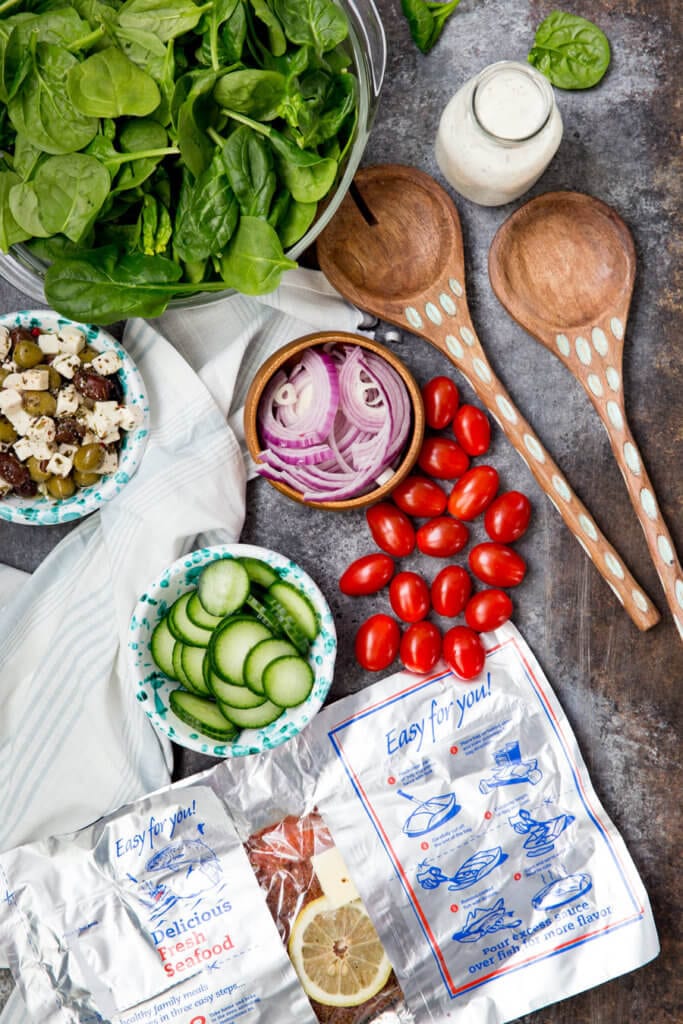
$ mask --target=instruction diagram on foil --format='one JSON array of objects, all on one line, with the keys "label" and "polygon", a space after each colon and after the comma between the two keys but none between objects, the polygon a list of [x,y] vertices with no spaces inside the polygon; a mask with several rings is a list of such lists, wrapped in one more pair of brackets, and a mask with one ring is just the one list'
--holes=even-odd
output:
[{"label": "instruction diagram on foil", "polygon": [[513,741],[495,751],[494,756],[495,767],[490,775],[480,780],[479,785],[480,793],[485,794],[494,788],[526,783],[536,785],[542,780],[543,775],[538,766],[537,758],[523,759],[521,754],[519,741]]},{"label": "instruction diagram on foil", "polygon": [[523,846],[527,857],[534,858],[548,855],[554,851],[556,840],[576,820],[573,815],[563,813],[553,818],[542,820],[535,820],[527,809],[521,807],[516,816],[509,818],[509,823],[516,833],[526,836]]},{"label": "instruction diagram on foil", "polygon": [[479,851],[468,858],[457,868],[453,875],[446,875],[438,865],[430,865],[427,859],[423,860],[418,866],[416,877],[417,882],[424,889],[433,890],[446,882],[448,891],[457,891],[469,888],[477,883],[505,861],[509,857],[500,846],[491,849]]},{"label": "instruction diagram on foil", "polygon": [[399,788],[397,792],[400,796],[416,805],[406,820],[403,826],[403,832],[409,837],[421,837],[439,828],[457,815],[462,808],[457,802],[454,792],[434,796],[421,800]]},{"label": "instruction diagram on foil", "polygon": [[521,918],[515,916],[515,912],[506,910],[502,896],[492,907],[478,908],[468,913],[464,928],[460,931],[454,933],[452,937],[458,943],[472,943],[481,941],[490,935],[505,929],[516,929],[522,924]]}]

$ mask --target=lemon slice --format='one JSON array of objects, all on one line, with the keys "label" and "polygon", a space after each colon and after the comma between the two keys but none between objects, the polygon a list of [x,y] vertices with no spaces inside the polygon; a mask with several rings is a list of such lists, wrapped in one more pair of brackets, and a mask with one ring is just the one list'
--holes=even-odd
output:
[{"label": "lemon slice", "polygon": [[334,908],[325,896],[306,904],[295,920],[289,942],[289,953],[304,990],[310,998],[324,1005],[343,1007],[360,1005],[374,996],[385,986],[391,971],[391,964],[364,906],[359,899]]}]

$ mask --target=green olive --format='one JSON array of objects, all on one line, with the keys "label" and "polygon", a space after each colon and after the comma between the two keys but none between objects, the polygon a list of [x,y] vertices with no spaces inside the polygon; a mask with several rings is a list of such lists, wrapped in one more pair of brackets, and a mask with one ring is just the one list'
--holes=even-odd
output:
[{"label": "green olive", "polygon": [[43,353],[39,345],[33,341],[21,340],[14,346],[13,360],[21,370],[32,368],[39,364],[43,358]]},{"label": "green olive", "polygon": [[100,479],[100,474],[93,472],[85,472],[74,469],[72,476],[75,484],[79,487],[88,487],[97,483]]},{"label": "green olive", "polygon": [[97,350],[89,346],[85,346],[78,355],[82,363],[89,363],[93,361],[99,353]]},{"label": "green olive", "polygon": [[70,476],[62,477],[54,475],[49,478],[46,485],[47,490],[51,497],[59,500],[71,497],[75,492],[76,486],[73,480]]},{"label": "green olive", "polygon": [[48,372],[48,389],[51,391],[56,391],[60,389],[63,383],[63,379],[56,369],[47,363],[42,363],[34,367],[34,369],[47,370]]},{"label": "green olive", "polygon": [[11,371],[7,369],[1,368],[0,369],[0,387],[4,381],[9,375]]},{"label": "green olive", "polygon": [[48,481],[51,477],[51,473],[41,468],[42,463],[34,456],[30,456],[26,463],[31,479],[38,483]]},{"label": "green olive", "polygon": [[11,444],[17,440],[18,435],[15,429],[9,421],[5,417],[0,417],[0,443]]},{"label": "green olive", "polygon": [[105,452],[103,446],[99,444],[88,444],[79,448],[73,458],[74,468],[82,472],[86,472],[91,473],[99,470],[104,460]]},{"label": "green olive", "polygon": [[54,416],[56,412],[57,404],[56,398],[47,391],[25,391],[22,395],[23,408],[32,416]]}]

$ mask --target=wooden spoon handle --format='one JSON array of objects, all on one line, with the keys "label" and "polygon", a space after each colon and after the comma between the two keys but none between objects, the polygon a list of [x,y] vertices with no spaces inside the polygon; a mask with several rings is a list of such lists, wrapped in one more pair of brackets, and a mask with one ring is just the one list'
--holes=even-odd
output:
[{"label": "wooden spoon handle", "polygon": [[450,292],[442,291],[437,302],[428,300],[419,311],[416,307],[407,307],[404,316],[409,329],[425,338],[446,354],[463,374],[480,399],[499,424],[567,525],[639,629],[648,630],[660,620],[659,613],[610,543],[597,526],[588,510],[577,496],[532,429],[518,410],[491,367],[463,304],[458,303],[458,296],[465,294],[458,282],[452,279],[449,283]]}]

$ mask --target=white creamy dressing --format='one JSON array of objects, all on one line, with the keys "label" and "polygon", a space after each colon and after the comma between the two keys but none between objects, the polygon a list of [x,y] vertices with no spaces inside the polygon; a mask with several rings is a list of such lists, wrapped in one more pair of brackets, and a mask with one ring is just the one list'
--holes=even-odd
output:
[{"label": "white creamy dressing", "polygon": [[528,190],[544,171],[558,148],[562,135],[562,123],[551,86],[541,74],[528,65],[505,61],[493,65],[465,83],[443,110],[436,141],[436,160],[444,176],[458,192],[481,205],[496,206],[512,201]]}]

